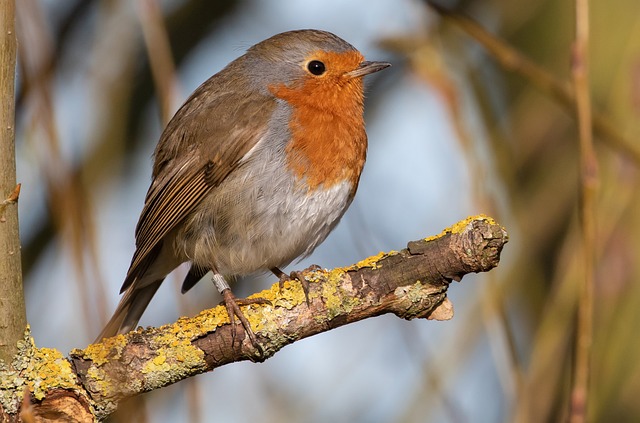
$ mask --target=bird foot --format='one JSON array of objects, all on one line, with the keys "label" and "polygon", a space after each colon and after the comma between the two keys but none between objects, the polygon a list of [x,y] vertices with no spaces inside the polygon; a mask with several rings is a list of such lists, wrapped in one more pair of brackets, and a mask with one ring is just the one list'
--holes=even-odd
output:
[{"label": "bird foot", "polygon": [[288,280],[296,280],[301,283],[307,305],[310,305],[309,296],[309,283],[304,276],[304,273],[321,269],[319,265],[312,265],[302,271],[293,271],[288,275],[277,268],[270,269],[279,279],[279,288],[281,293],[284,286],[284,282]]},{"label": "bird foot", "polygon": [[237,316],[245,330],[252,344],[262,357],[264,352],[262,347],[258,342],[256,337],[246,317],[241,310],[240,307],[252,304],[264,304],[273,305],[269,300],[262,298],[244,298],[240,299],[235,296],[230,289],[224,289],[222,292],[223,302],[228,313],[232,329],[232,348],[235,343],[237,332],[237,327],[235,323],[235,317]]}]

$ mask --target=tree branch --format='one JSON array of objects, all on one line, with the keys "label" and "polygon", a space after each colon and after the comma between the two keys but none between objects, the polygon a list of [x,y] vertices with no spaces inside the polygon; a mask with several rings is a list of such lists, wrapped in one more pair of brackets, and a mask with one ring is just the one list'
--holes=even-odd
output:
[{"label": "tree branch", "polygon": [[[347,268],[338,268],[330,271],[307,269],[303,274],[309,282],[309,305],[305,301],[305,295],[298,281],[287,281],[280,293],[278,284],[254,296],[268,299],[273,305],[248,305],[244,311],[264,350],[259,356],[239,326],[236,339],[232,343],[232,330],[224,307],[220,306],[203,312],[192,318],[181,318],[176,323],[158,328],[139,329],[131,333],[110,338],[81,350],[73,350],[67,360],[53,350],[37,349],[28,338],[17,360],[25,370],[18,375],[0,373],[0,380],[13,381],[19,376],[23,385],[6,387],[15,395],[11,403],[3,399],[4,412],[15,413],[20,403],[22,390],[27,386],[33,399],[31,413],[38,415],[40,405],[55,393],[76,408],[68,415],[80,416],[77,410],[79,404],[100,419],[113,412],[120,400],[144,392],[151,391],[229,363],[243,360],[264,361],[282,348],[298,340],[367,318],[389,313],[405,319],[421,318],[444,320],[453,317],[452,305],[445,296],[451,280],[458,281],[467,273],[488,271],[498,265],[501,249],[508,240],[507,232],[489,217],[477,216],[463,220],[435,237],[412,242],[402,251],[378,254]],[[56,363],[54,371],[47,363]],[[56,379],[51,373],[62,376]]]}]

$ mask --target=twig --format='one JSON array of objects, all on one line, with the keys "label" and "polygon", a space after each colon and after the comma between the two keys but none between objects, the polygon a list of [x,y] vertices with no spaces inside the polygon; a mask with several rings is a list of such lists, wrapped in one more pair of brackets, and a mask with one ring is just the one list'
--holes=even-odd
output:
[{"label": "twig", "polygon": [[156,90],[160,106],[161,121],[166,125],[174,111],[177,97],[177,82],[175,67],[172,57],[168,34],[166,26],[163,20],[163,15],[157,0],[145,0],[138,3],[138,14],[140,21]]},{"label": "twig", "polygon": [[21,184],[17,184],[16,186],[9,196],[4,200],[0,203],[0,221],[4,221],[3,213],[7,206],[11,204],[15,204],[18,202],[21,186]]},{"label": "twig", "polygon": [[[427,0],[428,4],[445,19],[465,32],[483,46],[492,57],[505,69],[518,73],[549,96],[555,99],[571,113],[576,113],[577,102],[574,87],[570,82],[560,80],[551,73],[541,67],[499,38],[485,30],[482,26],[468,17],[447,9],[431,0]],[[602,137],[602,141],[609,144],[612,148],[619,150],[625,154],[638,165],[640,165],[640,149],[637,144],[621,134],[605,115],[594,111],[590,123],[594,131]]]},{"label": "twig", "polygon": [[582,255],[584,273],[579,290],[577,329],[575,341],[575,354],[569,418],[571,423],[583,423],[586,419],[590,366],[590,360],[593,331],[593,291],[596,250],[595,230],[596,222],[596,202],[598,179],[598,167],[591,130],[591,111],[589,77],[589,13],[588,0],[576,0],[576,37],[574,45],[572,61],[572,72],[576,96],[576,104],[579,133],[580,155],[581,220],[582,232]]}]

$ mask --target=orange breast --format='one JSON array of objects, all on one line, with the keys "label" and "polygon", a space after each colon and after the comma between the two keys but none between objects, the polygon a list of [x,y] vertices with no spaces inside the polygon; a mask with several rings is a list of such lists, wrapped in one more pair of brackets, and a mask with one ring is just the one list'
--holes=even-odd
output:
[{"label": "orange breast", "polygon": [[328,188],[337,183],[348,180],[352,183],[355,191],[366,157],[367,141],[363,116],[363,83],[361,78],[347,78],[343,76],[344,72],[355,69],[363,59],[359,52],[335,53],[317,52],[314,57],[319,57],[328,64],[330,71],[322,79],[308,74],[299,83],[289,86],[281,85],[270,87],[273,94],[289,103],[293,109],[289,126],[292,138],[286,149],[287,161],[289,167],[300,180],[305,180],[310,189],[316,189],[321,185]]}]

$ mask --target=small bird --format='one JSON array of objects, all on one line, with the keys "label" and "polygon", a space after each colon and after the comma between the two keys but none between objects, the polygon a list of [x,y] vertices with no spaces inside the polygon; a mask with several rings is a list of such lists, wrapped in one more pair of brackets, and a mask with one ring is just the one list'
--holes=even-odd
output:
[{"label": "small bird", "polygon": [[280,269],[299,257],[309,256],[337,224],[354,198],[366,157],[367,141],[363,116],[364,94],[362,77],[389,67],[390,63],[368,61],[351,45],[334,34],[318,30],[296,30],[278,34],[255,45],[197,88],[172,118],[163,132],[154,153],[152,180],[135,232],[136,249],[121,290],[124,294],[114,314],[96,341],[134,329],[147,306],[166,276],[182,263],[190,262],[191,266],[182,286],[184,294],[211,270],[213,282],[222,296],[232,324],[239,318],[253,344],[257,345],[255,337],[239,307],[253,302],[233,295],[226,278],[246,275],[262,271],[271,271],[281,279],[287,276]]}]

